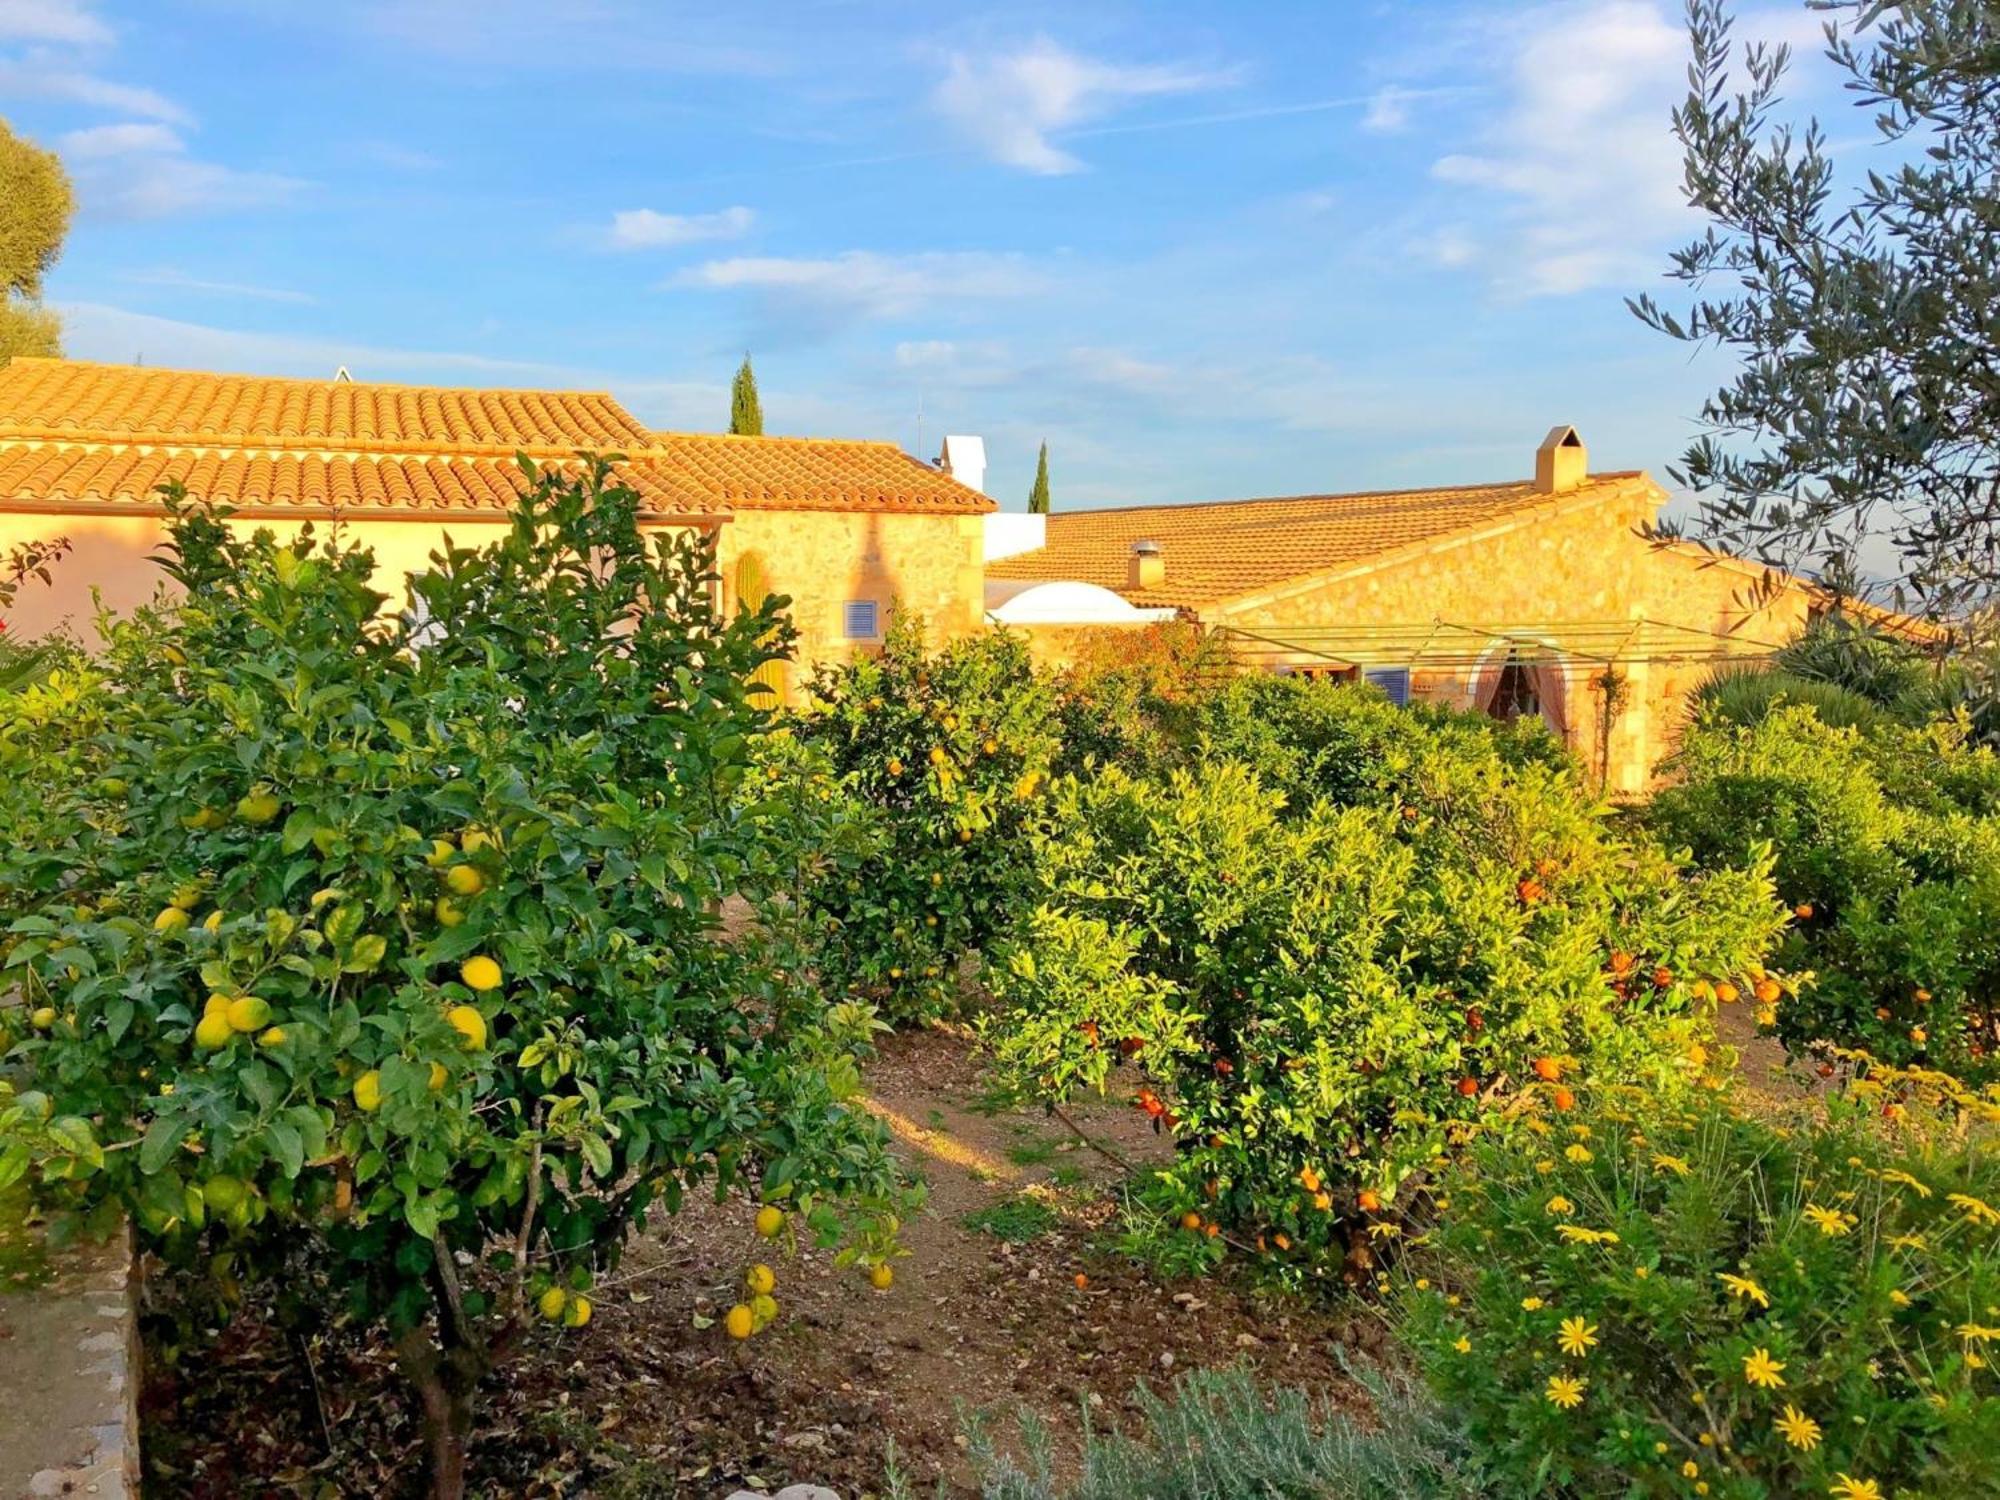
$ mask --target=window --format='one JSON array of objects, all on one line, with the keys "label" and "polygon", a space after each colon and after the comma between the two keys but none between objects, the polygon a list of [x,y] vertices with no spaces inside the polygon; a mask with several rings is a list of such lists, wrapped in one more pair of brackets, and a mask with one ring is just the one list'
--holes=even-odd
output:
[{"label": "window", "polygon": [[1542,706],[1534,669],[1513,655],[1502,669],[1496,687],[1493,703],[1488,711],[1493,717],[1505,721],[1542,716]]},{"label": "window", "polygon": [[1367,682],[1383,691],[1396,706],[1407,706],[1410,689],[1410,671],[1406,668],[1380,668],[1366,670],[1365,677]]},{"label": "window", "polygon": [[880,636],[879,606],[876,600],[849,600],[843,604],[843,638],[850,640],[877,640]]}]

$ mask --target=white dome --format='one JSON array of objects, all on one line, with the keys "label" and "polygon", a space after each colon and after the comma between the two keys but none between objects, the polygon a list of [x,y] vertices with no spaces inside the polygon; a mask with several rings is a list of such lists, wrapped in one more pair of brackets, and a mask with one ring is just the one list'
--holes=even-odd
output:
[{"label": "white dome", "polygon": [[1112,590],[1081,581],[1031,581],[993,579],[986,582],[985,597],[988,616],[1001,624],[1130,625],[1175,618],[1176,611],[1170,608],[1138,608]]}]

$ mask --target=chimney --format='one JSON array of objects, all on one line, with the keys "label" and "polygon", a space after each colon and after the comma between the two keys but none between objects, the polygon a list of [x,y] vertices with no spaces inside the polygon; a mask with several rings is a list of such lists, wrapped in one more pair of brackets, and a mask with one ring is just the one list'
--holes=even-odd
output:
[{"label": "chimney", "polygon": [[1587,474],[1587,450],[1576,430],[1571,426],[1559,425],[1552,428],[1537,449],[1534,488],[1540,494],[1554,494],[1569,491],[1583,483]]},{"label": "chimney", "polygon": [[986,458],[982,437],[970,435],[947,435],[944,440],[937,466],[946,474],[970,488],[982,492],[986,465]]},{"label": "chimney", "polygon": [[1166,573],[1163,552],[1159,542],[1148,539],[1134,541],[1130,550],[1127,584],[1128,588],[1151,590],[1160,588],[1164,584]]}]

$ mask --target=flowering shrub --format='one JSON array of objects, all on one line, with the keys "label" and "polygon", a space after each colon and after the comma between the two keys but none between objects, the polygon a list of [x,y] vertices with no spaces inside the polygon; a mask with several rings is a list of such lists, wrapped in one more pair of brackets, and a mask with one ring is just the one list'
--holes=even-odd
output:
[{"label": "flowering shrub", "polygon": [[578,1328],[592,1315],[587,1288],[633,1226],[700,1183],[750,1184],[825,1239],[841,1230],[829,1194],[850,1193],[886,1215],[897,1190],[878,1125],[851,1104],[866,1009],[833,1007],[767,949],[784,910],[726,941],[715,913],[734,894],[760,899],[772,882],[757,816],[736,811],[752,745],[768,728],[747,681],[780,644],[769,612],[714,618],[705,550],[690,539],[641,538],[634,491],[609,484],[602,468],[578,483],[540,476],[500,543],[450,553],[412,583],[431,624],[382,618],[366,552],[232,533],[205,510],[176,510],[169,570],[187,591],[178,613],[118,624],[103,663],[0,701],[0,989],[26,1089],[0,1121],[0,1187],[27,1172],[59,1210],[125,1209],[152,1250],[181,1263],[207,1263],[225,1288],[259,1276],[336,1299],[348,1319],[384,1325],[425,1402],[437,1494],[457,1491],[478,1378],[532,1310]]},{"label": "flowering shrub", "polygon": [[2000,756],[1966,744],[1959,728],[1829,728],[1808,709],[1793,707],[1746,727],[1710,722],[1694,728],[1669,768],[1677,781],[1654,800],[1649,818],[1663,839],[1688,846],[1705,865],[1742,864],[1767,845],[1775,851],[1777,887],[1798,918],[1777,956],[1779,966],[1816,976],[1795,998],[1765,1009],[1760,1019],[1794,1049],[1822,1042],[1862,1048],[1889,1061],[1929,1063],[1973,1076],[1992,1076],[2000,1036],[2000,911]]},{"label": "flowering shrub", "polygon": [[[1218,1252],[1229,1235],[1311,1269],[1360,1273],[1382,1239],[1395,1235],[1406,1181],[1427,1171],[1472,1129],[1571,1108],[1577,1088],[1634,1080],[1673,1094],[1705,1074],[1709,1017],[1700,991],[1729,975],[1746,984],[1784,917],[1761,870],[1693,876],[1650,844],[1619,842],[1570,772],[1537,756],[1511,766],[1474,725],[1449,720],[1381,729],[1394,710],[1368,692],[1320,685],[1295,690],[1343,747],[1326,796],[1291,804],[1240,763],[1217,759],[1154,781],[1113,769],[1058,786],[1050,831],[1035,844],[1039,905],[992,980],[1003,1006],[985,1028],[1004,1078],[1046,1100],[1115,1086],[1176,1140],[1177,1158],[1150,1186],[1153,1207]],[[1351,748],[1394,733],[1395,755]]]},{"label": "flowering shrub", "polygon": [[[1721,1099],[1691,1110],[1628,1109],[1622,1092],[1598,1091],[1591,1110],[1515,1141],[1488,1140],[1440,1187],[1437,1227],[1423,1254],[1406,1263],[1404,1334],[1418,1349],[1441,1404],[1461,1415],[1488,1466],[1514,1493],[1715,1497],[1949,1495],[1993,1494],[2000,1420],[2000,1161],[1978,1137],[2000,1116],[2000,1093],[1976,1099],[1942,1076],[1881,1071],[1823,1119],[1792,1128],[1744,1115]],[[1893,1130],[1867,1129],[1868,1115],[1889,1095],[1903,1098]]]},{"label": "flowering shrub", "polygon": [[795,725],[798,741],[819,757],[869,828],[805,890],[803,908],[821,934],[816,967],[828,991],[865,998],[899,1021],[935,1015],[956,1007],[960,965],[1008,927],[1019,910],[1031,852],[1026,835],[1038,820],[1057,739],[1054,692],[1019,637],[999,630],[956,641],[934,654],[925,653],[919,620],[898,612],[880,655],[821,671],[812,685],[811,704]]}]

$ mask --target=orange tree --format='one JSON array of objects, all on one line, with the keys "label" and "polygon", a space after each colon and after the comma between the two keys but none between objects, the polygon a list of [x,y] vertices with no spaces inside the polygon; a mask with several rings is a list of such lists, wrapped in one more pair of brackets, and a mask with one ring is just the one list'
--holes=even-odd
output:
[{"label": "orange tree", "polygon": [[717,915],[728,896],[762,897],[769,831],[737,794],[754,742],[768,728],[747,681],[783,644],[775,616],[714,617],[707,550],[692,540],[640,535],[636,495],[595,464],[581,478],[536,475],[501,540],[480,550],[449,549],[412,582],[423,624],[383,617],[366,552],[236,532],[176,499],[167,568],[187,595],[177,612],[113,626],[109,654],[84,677],[63,675],[0,706],[0,793],[14,837],[0,850],[1,994],[17,997],[9,1062],[26,1089],[1,1118],[0,1179],[29,1174],[55,1209],[79,1216],[128,1211],[147,1245],[175,1262],[210,1266],[223,1286],[281,1277],[291,1297],[385,1329],[424,1404],[434,1494],[460,1493],[476,1382],[535,1312],[578,1328],[592,1316],[587,1288],[630,1230],[698,1184],[748,1185],[830,1241],[842,1230],[831,1200],[849,1194],[885,1222],[898,1194],[877,1125],[850,1103],[867,1012],[830,1007],[770,954],[785,913],[725,941]]},{"label": "orange tree", "polygon": [[1035,668],[1021,637],[992,630],[925,652],[920,619],[898,611],[880,654],[820,672],[795,733],[804,748],[835,780],[870,833],[826,865],[802,893],[802,906],[819,936],[815,966],[829,989],[873,1001],[897,1021],[935,1015],[955,1006],[960,966],[1008,929],[1020,911],[1032,854],[1027,835],[1038,823],[1058,738],[1054,689]]},{"label": "orange tree", "polygon": [[[1212,1259],[1230,1240],[1271,1253],[1291,1275],[1360,1274],[1400,1228],[1417,1185],[1471,1132],[1571,1110],[1584,1092],[1617,1080],[1678,1092],[1708,1074],[1708,1006],[1721,988],[1777,984],[1758,961],[1785,919],[1763,867],[1699,875],[1648,842],[1618,840],[1576,774],[1547,746],[1527,753],[1477,721],[1406,713],[1366,690],[1270,681],[1234,685],[1211,708],[1210,753],[1160,779],[1113,771],[1063,782],[1035,855],[1038,907],[994,977],[1003,1006],[986,1027],[1004,1076],[1042,1099],[1116,1087],[1174,1138],[1176,1157],[1143,1191],[1181,1260]],[[1213,747],[1225,734],[1242,745],[1270,734],[1289,798]]]},{"label": "orange tree", "polygon": [[1674,781],[1655,798],[1647,816],[1663,837],[1688,845],[1706,862],[1742,865],[1763,842],[1775,847],[1778,888],[1797,915],[1778,956],[1784,966],[1815,974],[1796,997],[1765,1010],[1763,1023],[1795,1050],[1830,1045],[1863,1048],[1884,1061],[1943,1067],[1972,1078],[2000,1074],[2000,950],[1992,940],[2000,925],[2000,755],[1968,742],[1964,724],[1832,728],[1807,707],[1789,707],[1745,727],[1712,720],[1694,726],[1668,768]]}]

